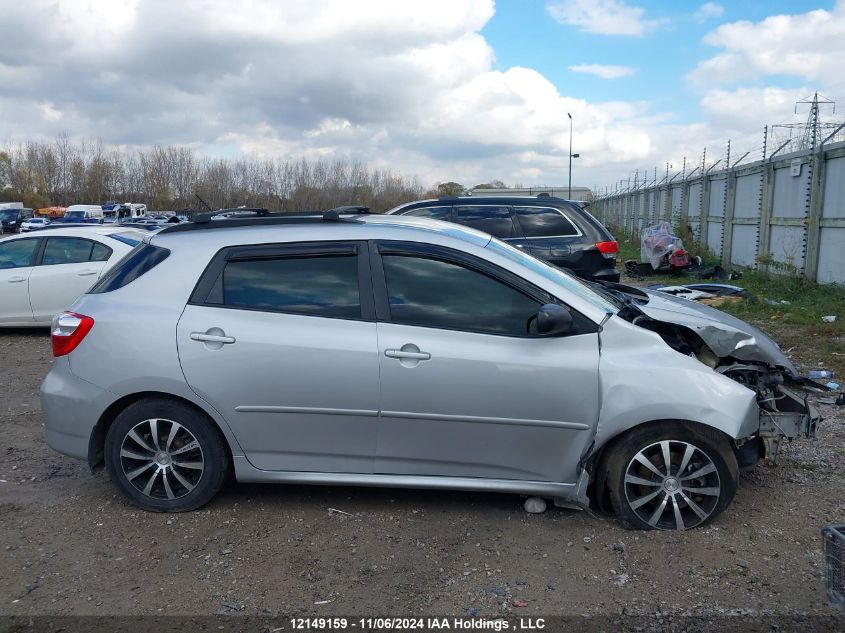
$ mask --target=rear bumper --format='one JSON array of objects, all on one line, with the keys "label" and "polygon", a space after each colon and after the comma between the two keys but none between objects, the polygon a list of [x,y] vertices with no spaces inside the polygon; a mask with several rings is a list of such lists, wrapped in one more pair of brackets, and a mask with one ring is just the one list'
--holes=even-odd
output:
[{"label": "rear bumper", "polygon": [[53,366],[41,385],[40,395],[44,426],[44,434],[47,444],[56,451],[80,459],[88,459],[90,438],[100,416],[114,395],[109,392],[75,376],[70,369],[67,356],[56,359]]},{"label": "rear bumper", "polygon": [[591,279],[595,281],[604,281],[608,282],[619,283],[620,279],[620,274],[618,270],[614,268],[604,268],[593,272],[590,276]]}]

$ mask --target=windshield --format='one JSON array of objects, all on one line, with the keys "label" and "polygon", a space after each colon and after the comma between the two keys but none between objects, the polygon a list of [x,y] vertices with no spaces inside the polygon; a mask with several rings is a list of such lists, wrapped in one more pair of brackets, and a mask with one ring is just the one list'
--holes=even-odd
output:
[{"label": "windshield", "polygon": [[85,215],[85,211],[70,211],[65,214],[65,217],[71,218],[76,217],[84,217]]},{"label": "windshield", "polygon": [[5,210],[0,213],[0,219],[5,220],[13,220],[17,218],[20,211],[16,209],[14,210]]},{"label": "windshield", "polygon": [[612,301],[597,292],[587,283],[569,272],[550,265],[545,262],[514,247],[496,238],[492,238],[487,248],[525,267],[582,298],[601,310],[610,313],[616,312],[617,308]]}]

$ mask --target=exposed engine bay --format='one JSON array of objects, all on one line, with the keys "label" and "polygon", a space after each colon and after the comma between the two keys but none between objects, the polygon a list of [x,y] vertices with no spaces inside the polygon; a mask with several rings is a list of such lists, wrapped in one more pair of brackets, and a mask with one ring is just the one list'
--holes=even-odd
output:
[{"label": "exposed engine bay", "polygon": [[613,284],[607,287],[618,297],[625,295],[618,315],[636,325],[656,333],[672,348],[682,354],[695,358],[705,365],[755,392],[760,414],[759,432],[753,436],[735,441],[740,466],[752,466],[762,457],[771,464],[776,461],[783,438],[812,437],[821,418],[816,408],[808,402],[808,380],[799,375],[794,365],[768,336],[744,322],[726,313],[690,300],[656,292]]}]

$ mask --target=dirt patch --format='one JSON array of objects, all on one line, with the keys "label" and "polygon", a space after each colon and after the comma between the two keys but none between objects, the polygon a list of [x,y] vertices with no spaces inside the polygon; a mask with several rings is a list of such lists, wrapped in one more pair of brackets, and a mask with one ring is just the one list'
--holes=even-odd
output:
[{"label": "dirt patch", "polygon": [[[51,451],[43,441],[37,389],[52,360],[46,331],[0,333],[0,559],[0,614],[197,615],[223,613],[251,615],[284,614],[407,615],[425,613],[492,616],[517,610],[520,615],[652,613],[718,614],[727,612],[832,615],[823,593],[820,527],[845,519],[845,425],[841,408],[821,406],[826,419],[815,441],[796,441],[786,447],[779,467],[759,467],[744,475],[734,504],[708,528],[680,534],[624,531],[610,516],[552,509],[541,515],[524,514],[519,496],[425,491],[230,484],[208,507],[193,513],[177,515],[148,514],[125,503],[102,471],[92,476],[86,465]],[[527,607],[513,608],[514,600],[525,600]]]}]

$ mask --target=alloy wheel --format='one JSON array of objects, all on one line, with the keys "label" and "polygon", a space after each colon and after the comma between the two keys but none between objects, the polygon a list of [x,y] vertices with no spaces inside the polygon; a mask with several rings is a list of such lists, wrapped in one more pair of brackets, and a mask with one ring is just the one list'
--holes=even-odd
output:
[{"label": "alloy wheel", "polygon": [[120,451],[120,461],[123,474],[134,487],[148,497],[167,500],[178,499],[190,493],[200,481],[205,469],[205,461],[201,447],[195,436],[183,425],[169,419],[153,418],[138,423],[124,436]]},{"label": "alloy wheel", "polygon": [[713,460],[702,450],[689,442],[670,440],[662,440],[646,447],[635,454],[626,467],[624,479],[625,496],[631,510],[643,521],[655,529],[682,530],[693,528],[707,520],[717,507],[721,493],[719,474]]}]

